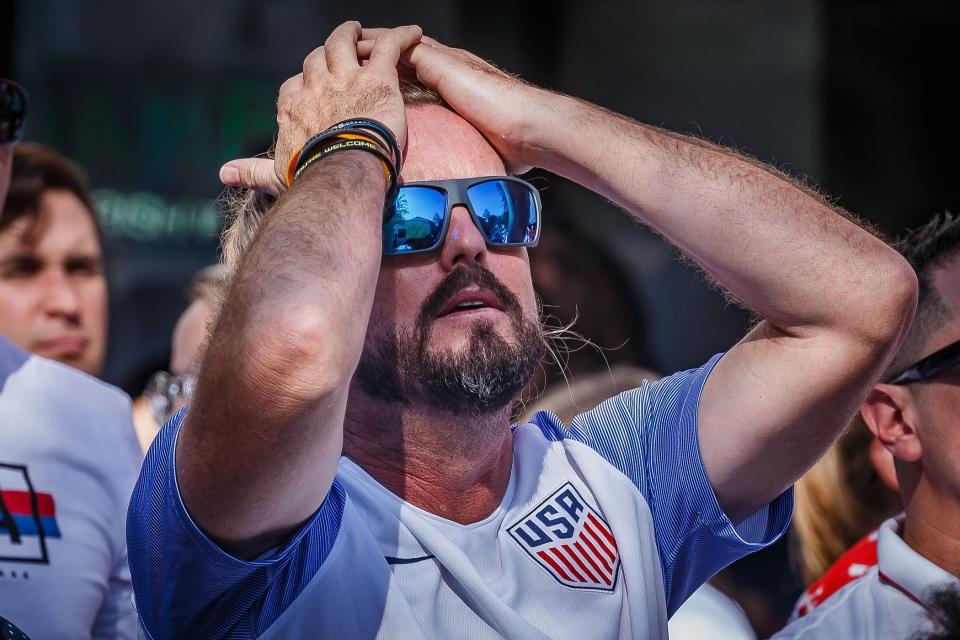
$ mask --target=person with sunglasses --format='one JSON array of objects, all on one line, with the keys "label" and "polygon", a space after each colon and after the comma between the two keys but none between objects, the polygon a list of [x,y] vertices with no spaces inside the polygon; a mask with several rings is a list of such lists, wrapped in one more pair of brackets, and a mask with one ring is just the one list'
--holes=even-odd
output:
[{"label": "person with sunglasses", "polygon": [[896,245],[915,270],[920,284],[920,296],[915,319],[905,341],[880,380],[870,391],[860,409],[862,419],[880,442],[894,457],[897,478],[905,512],[882,523],[875,538],[875,556],[854,578],[776,636],[781,639],[914,637],[927,631],[937,622],[937,593],[960,587],[960,430],[957,424],[960,413],[960,216],[945,213],[935,216],[925,225],[906,234]]},{"label": "person with sunglasses", "polygon": [[[136,616],[130,601],[132,589],[124,539],[126,510],[142,457],[134,435],[129,398],[119,390],[62,363],[23,351],[0,333],[0,621],[5,617],[31,638],[133,639],[136,635]],[[17,83],[0,78],[0,216],[7,198],[14,147],[23,138],[27,119],[27,94]],[[21,638],[11,627],[0,630]]]},{"label": "person with sunglasses", "polygon": [[[767,167],[720,147],[630,121],[593,105],[528,85],[469,54],[426,38],[417,26],[368,30],[353,21],[339,26],[279,90],[277,147],[273,160],[230,162],[220,170],[223,181],[278,193],[275,204],[253,195],[231,214],[222,254],[232,281],[207,349],[191,402],[160,430],[129,506],[128,541],[140,622],[148,637],[539,638],[666,638],[668,617],[701,584],[723,566],[779,538],[789,522],[792,483],[835,438],[899,345],[915,307],[917,279],[901,256],[818,197]],[[679,246],[718,282],[765,319],[723,357],[615,396],[564,425],[547,412],[525,424],[511,425],[511,410],[546,349],[526,253],[537,241],[542,215],[536,189],[514,176],[533,165],[561,174],[605,196]]]}]

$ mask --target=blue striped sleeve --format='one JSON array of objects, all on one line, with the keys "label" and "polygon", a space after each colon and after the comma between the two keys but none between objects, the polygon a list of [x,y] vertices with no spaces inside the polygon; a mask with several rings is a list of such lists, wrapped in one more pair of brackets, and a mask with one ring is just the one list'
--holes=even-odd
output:
[{"label": "blue striped sleeve", "polygon": [[[716,355],[703,367],[683,372],[620,394],[575,418],[567,436],[590,446],[630,479],[646,499],[653,517],[656,540],[661,562],[668,610],[670,615],[703,583],[728,564],[775,541],[787,530],[792,512],[792,488],[742,522],[734,525],[720,507],[705,471],[700,453],[697,428],[698,404],[703,385],[721,355]],[[545,413],[538,420],[554,419]]]},{"label": "blue striped sleeve", "polygon": [[345,498],[342,486],[336,480],[320,508],[284,545],[255,561],[245,561],[228,554],[202,532],[189,516],[181,500],[174,471],[176,439],[185,414],[183,409],[160,431],[147,456],[131,500],[127,521],[128,554],[141,630],[153,640],[172,638],[256,638],[284,612],[319,569],[333,545],[339,529]]}]

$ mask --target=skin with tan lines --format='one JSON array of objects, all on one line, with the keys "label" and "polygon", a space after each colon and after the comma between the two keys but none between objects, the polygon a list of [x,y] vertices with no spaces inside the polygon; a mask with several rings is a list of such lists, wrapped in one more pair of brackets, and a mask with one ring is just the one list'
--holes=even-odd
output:
[{"label": "skin with tan lines", "polygon": [[[228,164],[220,174],[229,183],[276,189],[276,173],[305,138],[347,116],[372,117],[388,125],[407,150],[403,180],[491,175],[534,165],[570,178],[613,201],[677,245],[738,299],[766,319],[721,360],[707,382],[699,406],[699,436],[703,462],[721,505],[735,522],[773,500],[813,463],[846,424],[897,347],[913,313],[917,284],[912,270],[895,251],[775,171],[723,149],[640,124],[587,103],[524,84],[470,54],[422,37],[418,27],[363,31],[357,23],[345,23],[305,62],[304,73],[284,83],[278,101],[279,138],[275,168],[247,160]],[[270,212],[239,268],[202,368],[195,401],[177,442],[177,472],[185,504],[200,526],[229,550],[248,557],[276,545],[317,509],[330,487],[341,453],[350,457],[378,481],[410,503],[460,523],[475,522],[490,513],[503,497],[511,466],[510,425],[506,410],[458,416],[415,404],[391,404],[350,383],[366,347],[412,323],[423,300],[456,269],[486,268],[516,297],[524,318],[537,313],[525,249],[489,249],[463,208],[455,207],[448,237],[438,253],[381,259],[381,218],[386,184],[378,161],[367,153],[336,153],[306,171]],[[485,322],[508,344],[520,339],[505,310],[489,307],[435,319],[427,341],[431,352],[457,355],[475,327]],[[454,108],[404,109],[397,86],[397,62]]]}]

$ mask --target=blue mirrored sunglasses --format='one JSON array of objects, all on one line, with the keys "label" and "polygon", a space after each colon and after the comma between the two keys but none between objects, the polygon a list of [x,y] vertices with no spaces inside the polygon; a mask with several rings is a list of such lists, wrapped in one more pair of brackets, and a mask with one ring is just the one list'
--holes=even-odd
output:
[{"label": "blue mirrored sunglasses", "polygon": [[501,176],[489,176],[476,178],[403,183],[386,207],[383,228],[383,255],[396,255],[429,252],[438,248],[446,236],[453,206],[462,205],[466,207],[488,245],[493,247],[536,246],[540,235],[541,203],[538,191],[530,184],[518,178]]}]

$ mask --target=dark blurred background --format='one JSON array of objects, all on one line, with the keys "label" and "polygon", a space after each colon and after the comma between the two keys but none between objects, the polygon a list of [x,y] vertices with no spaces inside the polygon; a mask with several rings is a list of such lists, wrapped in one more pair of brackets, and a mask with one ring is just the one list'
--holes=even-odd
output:
[{"label": "dark blurred background", "polygon": [[[955,103],[946,97],[958,77],[955,47],[960,5],[951,2],[695,1],[513,0],[371,0],[351,3],[296,0],[171,0],[149,4],[115,0],[6,0],[0,4],[0,74],[20,81],[33,96],[28,139],[48,144],[80,163],[89,173],[101,206],[110,264],[111,328],[107,380],[138,394],[149,372],[166,367],[172,325],[187,303],[186,286],[195,270],[216,260],[220,222],[218,168],[226,160],[264,150],[273,137],[275,90],[337,23],[352,18],[373,26],[416,22],[440,41],[466,48],[538,84],[577,95],[644,121],[731,145],[809,181],[886,234],[896,235],[944,208],[960,209],[960,181],[953,178],[960,139]],[[580,330],[608,349],[602,357],[590,349],[570,361],[578,372],[621,360],[664,372],[695,366],[741,337],[749,317],[728,303],[661,242],[599,198],[556,177],[538,173],[535,182],[543,188],[549,235],[537,268],[569,286],[551,288],[548,276],[541,290],[548,310],[563,319],[580,314]],[[746,607],[761,633],[781,623],[799,587],[788,570],[785,542],[734,567],[729,575],[741,593],[757,596],[756,610]],[[584,271],[610,285],[604,291],[569,280]],[[589,248],[579,263],[576,248]]]}]

